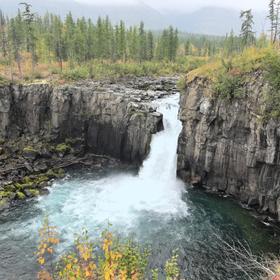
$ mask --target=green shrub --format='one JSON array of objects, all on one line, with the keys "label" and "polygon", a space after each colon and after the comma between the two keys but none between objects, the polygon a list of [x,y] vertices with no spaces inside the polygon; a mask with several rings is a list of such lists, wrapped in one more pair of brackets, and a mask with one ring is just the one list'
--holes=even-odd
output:
[{"label": "green shrub", "polygon": [[280,118],[280,56],[279,52],[275,52],[277,51],[271,53],[266,57],[264,62],[265,78],[268,82],[270,86],[270,87],[265,97],[266,106],[265,117],[268,118],[270,117],[275,118]]},{"label": "green shrub", "polygon": [[63,78],[64,78],[68,80],[78,80],[87,79],[89,74],[88,71],[87,67],[83,66],[84,67],[77,67],[72,69],[64,70],[62,74]]},{"label": "green shrub", "polygon": [[225,74],[220,74],[217,78],[216,82],[214,84],[214,90],[216,94],[220,97],[224,99],[231,100],[231,99],[241,97],[244,92],[243,86],[244,82],[243,77],[240,75],[233,75],[229,73],[223,73]]}]

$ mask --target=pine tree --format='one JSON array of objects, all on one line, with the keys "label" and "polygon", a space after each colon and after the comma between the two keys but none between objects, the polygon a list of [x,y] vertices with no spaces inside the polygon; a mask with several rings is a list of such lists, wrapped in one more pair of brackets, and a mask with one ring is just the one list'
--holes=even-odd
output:
[{"label": "pine tree", "polygon": [[280,14],[279,16],[280,10],[280,1],[278,1],[276,5],[275,14],[274,29],[273,45],[275,43],[276,43],[277,38],[279,35],[279,18]]},{"label": "pine tree", "polygon": [[139,50],[139,54],[138,58],[140,62],[146,60],[147,49],[145,48],[147,47],[146,42],[146,33],[144,27],[144,23],[142,22],[140,23],[139,32],[139,47],[138,52]]},{"label": "pine tree", "polygon": [[255,38],[254,34],[253,29],[254,22],[252,12],[251,10],[247,10],[245,11],[241,11],[240,17],[242,20],[241,32],[240,36],[244,47],[246,47],[250,46],[255,42]]},{"label": "pine tree", "polygon": [[87,26],[86,21],[84,17],[81,17],[83,18],[77,20],[74,36],[75,55],[76,61],[80,64],[86,61],[86,57],[87,49],[86,51],[87,43]]},{"label": "pine tree", "polygon": [[123,60],[124,62],[126,59],[126,34],[125,25],[123,21],[120,22],[119,31],[119,39],[118,48],[119,58]]},{"label": "pine tree", "polygon": [[184,45],[184,51],[186,56],[193,54],[191,52],[191,44],[190,40],[187,40]]},{"label": "pine tree", "polygon": [[94,42],[95,32],[95,28],[90,18],[87,23],[87,27],[86,42],[86,59],[89,60],[93,59],[95,56]]},{"label": "pine tree", "polygon": [[128,39],[128,51],[129,59],[133,60],[137,60],[138,58],[138,48],[139,42],[138,44],[139,38],[138,33],[138,29],[135,25],[135,27],[131,27],[128,32],[127,41]]},{"label": "pine tree", "polygon": [[173,34],[170,34],[171,38],[171,59],[169,60],[174,61],[175,61],[177,54],[178,46],[179,42],[178,37],[178,31],[176,28],[174,32],[173,30]]},{"label": "pine tree", "polygon": [[71,13],[70,11],[66,16],[65,25],[64,23],[65,29],[64,33],[65,47],[66,51],[65,49],[67,59],[70,61],[70,67],[72,67],[75,59],[75,44],[74,37],[76,26]]},{"label": "pine tree", "polygon": [[271,43],[273,43],[275,36],[275,12],[276,0],[270,0],[269,5],[269,13],[268,18],[270,21],[270,27],[271,39]]},{"label": "pine tree", "polygon": [[147,54],[147,60],[151,61],[153,59],[154,55],[154,41],[153,34],[150,30],[147,35],[147,48],[146,46]]},{"label": "pine tree", "polygon": [[44,43],[45,45],[47,59],[50,64],[51,61],[52,52],[52,48],[53,36],[52,31],[51,29],[52,25],[49,13],[46,13],[43,19],[43,24],[44,30],[42,34]]},{"label": "pine tree", "polygon": [[97,58],[101,59],[104,58],[104,52],[105,54],[104,47],[104,28],[103,22],[100,16],[97,21],[97,26],[96,37],[97,35],[96,42],[97,40],[96,47],[96,52]]},{"label": "pine tree", "polygon": [[7,39],[6,28],[7,26],[5,17],[1,10],[0,11],[0,33],[1,39],[0,37],[1,43],[1,51],[4,58],[7,56]]},{"label": "pine tree", "polygon": [[63,25],[60,18],[58,16],[54,16],[53,21],[53,46],[56,59],[59,63],[60,67],[61,72],[62,71],[63,65],[63,57],[64,59],[63,53],[64,49],[63,51]]},{"label": "pine tree", "polygon": [[20,76],[20,78],[22,78],[21,63],[20,64],[21,59],[20,54],[20,42],[19,35],[17,31],[16,21],[13,17],[10,21],[9,26],[8,35],[9,43],[9,48],[12,59],[16,61],[17,63]]},{"label": "pine tree", "polygon": [[36,47],[36,41],[37,39],[35,35],[34,27],[35,15],[31,10],[32,5],[24,2],[23,3],[19,3],[24,6],[23,18],[26,25],[27,39],[27,52],[28,50],[31,54],[32,60],[32,72],[34,73],[35,66],[37,62]]},{"label": "pine tree", "polygon": [[230,34],[226,36],[224,44],[224,49],[226,53],[227,56],[229,56],[233,54],[236,50],[236,36],[234,34],[233,30],[231,30]]}]

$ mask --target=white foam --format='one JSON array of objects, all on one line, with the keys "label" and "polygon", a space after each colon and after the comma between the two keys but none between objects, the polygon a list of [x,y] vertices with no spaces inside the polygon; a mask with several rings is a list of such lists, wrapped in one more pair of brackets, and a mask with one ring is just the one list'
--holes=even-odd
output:
[{"label": "white foam", "polygon": [[177,140],[181,129],[181,125],[177,118],[178,108],[178,95],[160,101],[154,104],[164,115],[164,124],[165,130],[153,136],[150,155],[145,161],[138,175],[136,176],[126,173],[112,175],[98,180],[75,180],[71,179],[53,187],[50,195],[39,201],[39,206],[43,211],[49,215],[51,222],[63,230],[65,238],[73,239],[73,234],[78,233],[85,227],[91,232],[98,228],[104,228],[110,223],[114,225],[117,230],[125,233],[135,230],[138,220],[153,215],[160,215],[162,219],[170,219],[187,215],[188,211],[186,203],[182,199],[182,194],[184,190],[184,186],[182,182],[176,178],[176,158]]}]

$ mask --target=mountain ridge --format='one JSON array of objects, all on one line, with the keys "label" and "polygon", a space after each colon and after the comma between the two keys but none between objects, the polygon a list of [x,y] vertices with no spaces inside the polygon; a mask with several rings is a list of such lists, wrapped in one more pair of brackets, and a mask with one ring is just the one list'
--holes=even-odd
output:
[{"label": "mountain ridge", "polygon": [[[83,16],[95,20],[100,16],[109,16],[113,23],[116,23],[123,19],[127,25],[132,25],[139,24],[142,20],[148,29],[161,30],[169,25],[177,27],[180,31],[199,34],[218,35],[225,35],[232,30],[236,33],[239,33],[240,27],[239,11],[234,9],[215,6],[206,6],[191,12],[187,11],[178,12],[172,11],[168,13],[164,13],[150,6],[142,1],[135,1],[135,4],[102,5],[85,3],[82,3],[72,0],[67,1],[63,0],[59,1],[49,0],[45,2],[41,0],[29,0],[28,2],[33,5],[33,10],[41,14],[47,11],[53,13],[58,14],[63,17],[71,10],[74,17],[79,17]],[[19,0],[11,0],[8,2],[5,0],[0,0],[0,6],[2,11],[10,16],[15,14],[19,7]],[[265,24],[265,12],[255,12],[255,31],[259,33],[266,29]]]}]

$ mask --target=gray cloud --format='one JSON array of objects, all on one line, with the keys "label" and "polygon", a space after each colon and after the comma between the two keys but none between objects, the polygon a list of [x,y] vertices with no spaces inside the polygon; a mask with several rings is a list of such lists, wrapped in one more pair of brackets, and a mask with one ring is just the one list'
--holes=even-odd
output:
[{"label": "gray cloud", "polygon": [[268,5],[269,0],[75,0],[78,2],[84,2],[94,4],[102,4],[102,5],[106,4],[110,5],[115,4],[113,5],[128,4],[134,4],[142,2],[156,9],[165,11],[172,10],[176,10],[184,12],[185,11],[193,10],[197,8],[208,6],[212,6],[229,7],[237,9],[247,9],[251,8],[255,10],[266,10]]}]

